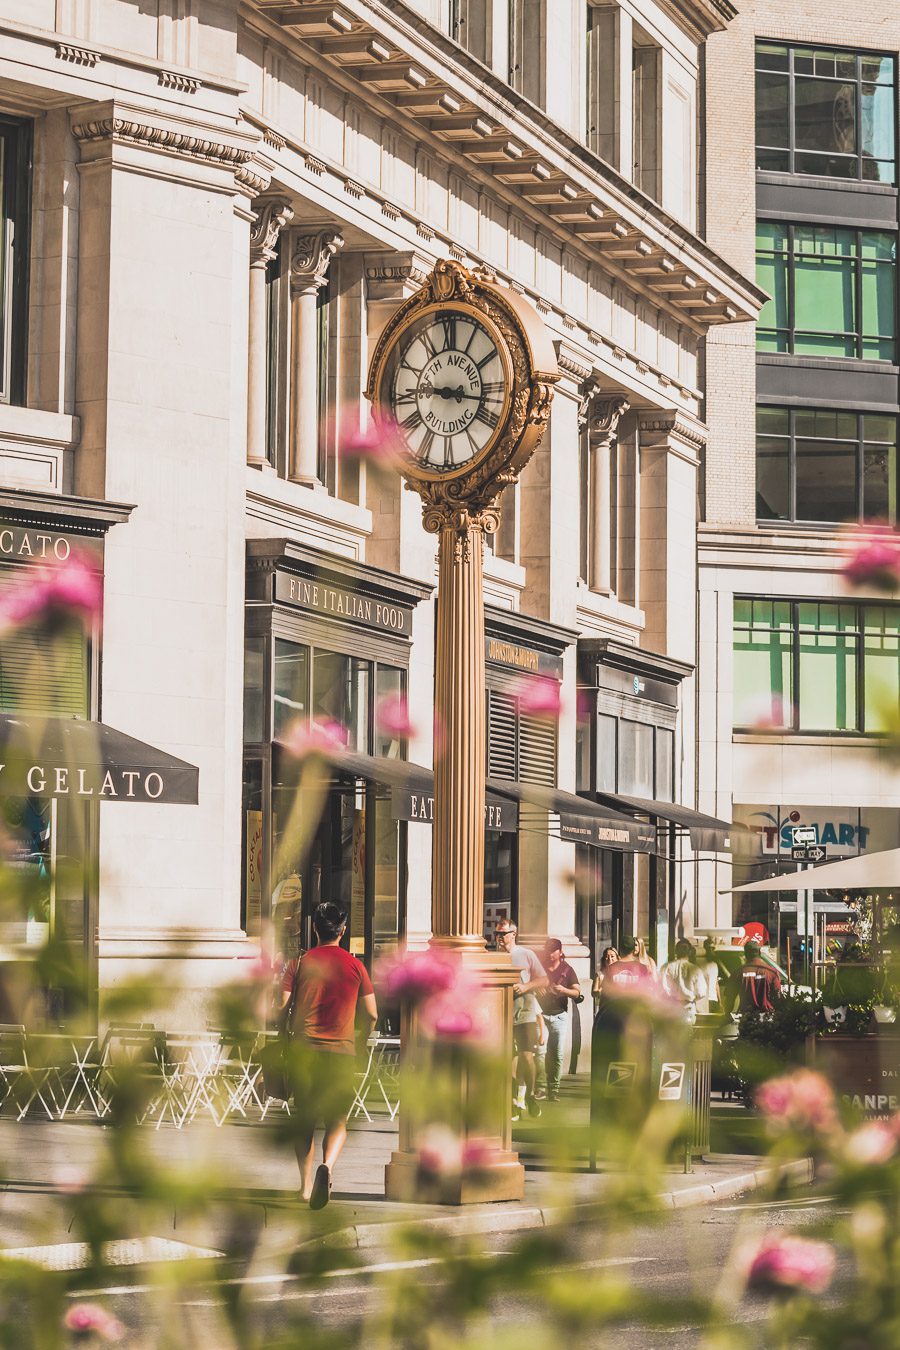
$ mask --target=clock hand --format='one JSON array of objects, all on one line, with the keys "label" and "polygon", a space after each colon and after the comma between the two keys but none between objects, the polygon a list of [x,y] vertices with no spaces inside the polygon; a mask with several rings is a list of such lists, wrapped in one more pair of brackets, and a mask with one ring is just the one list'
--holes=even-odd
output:
[{"label": "clock hand", "polygon": [[475,400],[480,399],[480,395],[465,394],[461,385],[455,391],[449,387],[434,388],[433,392],[442,398],[454,399],[459,403],[462,399]]}]

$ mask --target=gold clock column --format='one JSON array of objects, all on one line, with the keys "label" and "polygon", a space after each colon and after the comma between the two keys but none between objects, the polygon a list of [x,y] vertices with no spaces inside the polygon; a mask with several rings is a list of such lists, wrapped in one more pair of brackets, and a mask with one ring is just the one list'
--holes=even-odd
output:
[{"label": "gold clock column", "polygon": [[[483,557],[484,533],[496,531],[499,517],[495,507],[476,511],[425,506],[424,528],[439,535],[439,578],[435,660],[435,788],[432,876],[432,944],[456,952],[481,983],[494,1035],[487,1062],[456,1061],[452,1126],[465,1133],[469,1130],[492,1147],[491,1157],[475,1180],[464,1175],[443,1182],[441,1197],[445,1204],[518,1199],[524,1195],[524,1169],[511,1145],[509,1066],[512,1060],[512,988],[518,977],[507,956],[486,951],[483,932],[485,797],[485,703]],[[433,1185],[423,1185],[418,1171],[417,1122],[411,1111],[400,1109],[400,1146],[386,1169],[386,1195],[397,1200],[435,1199]],[[408,1016],[403,1027],[404,1053],[413,1071],[428,1072],[414,1017]]]},{"label": "gold clock column", "polygon": [[483,952],[485,757],[485,698],[483,564],[483,540],[485,520],[483,513],[472,516],[464,508],[452,513],[425,512],[425,527],[439,533],[439,577],[435,664],[435,803],[433,837],[433,934],[444,946]]}]

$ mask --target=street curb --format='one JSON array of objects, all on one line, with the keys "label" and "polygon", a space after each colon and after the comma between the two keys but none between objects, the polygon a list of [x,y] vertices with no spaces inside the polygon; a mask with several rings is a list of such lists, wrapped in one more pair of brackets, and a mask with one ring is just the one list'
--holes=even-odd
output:
[{"label": "street curb", "polygon": [[[341,1248],[371,1249],[382,1245],[391,1232],[400,1230],[408,1234],[433,1232],[454,1236],[470,1236],[530,1230],[586,1220],[603,1212],[602,1201],[577,1204],[566,1208],[523,1207],[519,1209],[487,1209],[455,1215],[360,1224],[339,1228],[303,1244],[307,1246],[323,1241]],[[768,1164],[712,1182],[707,1182],[659,1193],[657,1198],[664,1208],[683,1209],[702,1206],[761,1189],[772,1183],[790,1179],[796,1183],[811,1182],[815,1173],[812,1159],[806,1158],[773,1166]]]}]

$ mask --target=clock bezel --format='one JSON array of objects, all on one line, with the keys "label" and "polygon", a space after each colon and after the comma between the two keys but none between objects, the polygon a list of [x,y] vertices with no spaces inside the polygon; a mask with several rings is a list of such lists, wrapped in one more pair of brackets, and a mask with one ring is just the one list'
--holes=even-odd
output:
[{"label": "clock bezel", "polygon": [[396,331],[383,349],[377,370],[373,374],[373,417],[382,425],[396,426],[398,420],[391,400],[391,391],[385,388],[390,372],[391,359],[408,337],[410,330],[433,318],[437,321],[449,312],[457,313],[478,325],[487,333],[501,361],[505,391],[496,426],[487,440],[465,463],[448,469],[436,469],[426,466],[407,445],[404,438],[398,436],[398,454],[402,460],[404,472],[424,482],[451,482],[468,474],[492,452],[505,433],[509,419],[514,389],[514,370],[509,348],[499,328],[483,310],[462,300],[434,301],[417,309]]}]

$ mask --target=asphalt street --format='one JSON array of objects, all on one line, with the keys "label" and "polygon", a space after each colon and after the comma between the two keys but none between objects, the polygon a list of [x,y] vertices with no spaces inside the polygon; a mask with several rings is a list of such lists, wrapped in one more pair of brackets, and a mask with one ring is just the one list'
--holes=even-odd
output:
[{"label": "asphalt street", "polygon": [[[676,1308],[689,1293],[709,1294],[721,1284],[734,1245],[773,1229],[808,1230],[836,1213],[829,1200],[803,1194],[775,1203],[753,1196],[723,1204],[676,1212],[661,1223],[643,1222],[614,1238],[595,1227],[564,1234],[564,1252],[535,1267],[525,1289],[499,1289],[491,1299],[477,1339],[455,1338],[457,1344],[549,1347],[561,1343],[561,1330],[544,1320],[546,1284],[567,1272],[586,1290],[594,1282],[613,1277],[625,1283],[636,1314],[576,1344],[631,1350],[685,1350],[702,1344],[702,1329],[688,1318],[676,1317],[673,1329],[657,1330],[642,1324],[640,1314],[653,1294]],[[297,1319],[333,1336],[333,1346],[354,1345],[360,1324],[385,1327],[386,1291],[400,1280],[438,1325],[449,1306],[446,1277],[438,1256],[426,1247],[399,1252],[391,1249],[294,1257],[280,1273],[280,1263],[195,1287],[193,1292],[160,1300],[151,1285],[121,1285],[93,1292],[133,1330],[125,1345],[145,1350],[165,1343],[209,1348],[228,1345],[220,1315],[224,1299],[241,1291],[245,1310],[264,1345],[317,1344],[311,1327],[305,1333]],[[751,1346],[766,1347],[763,1325],[768,1301],[761,1295],[747,1295],[730,1320],[745,1327]],[[500,1233],[476,1239],[485,1268],[512,1256],[532,1234]],[[838,1289],[852,1274],[849,1259],[841,1256],[835,1285]],[[426,1343],[400,1337],[395,1344],[409,1350]]]}]

